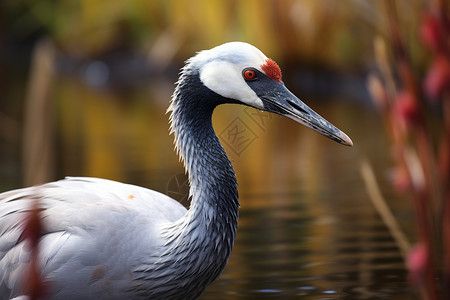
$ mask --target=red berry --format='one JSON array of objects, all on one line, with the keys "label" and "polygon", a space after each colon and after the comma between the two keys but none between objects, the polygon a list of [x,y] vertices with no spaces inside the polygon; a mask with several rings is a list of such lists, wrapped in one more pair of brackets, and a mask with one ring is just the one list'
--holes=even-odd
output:
[{"label": "red berry", "polygon": [[422,115],[419,108],[418,104],[414,96],[408,92],[404,91],[398,93],[394,109],[394,116],[400,118],[405,124],[409,126],[421,124],[422,120]]},{"label": "red berry", "polygon": [[424,88],[426,93],[429,98],[435,100],[439,98],[445,90],[450,90],[450,63],[446,57],[442,56],[437,56],[428,70],[427,74],[424,81]]},{"label": "red berry", "polygon": [[433,14],[427,12],[422,19],[422,23],[420,29],[420,33],[423,43],[431,50],[436,51],[440,49],[442,45],[442,41],[443,37],[442,32],[439,21]]}]

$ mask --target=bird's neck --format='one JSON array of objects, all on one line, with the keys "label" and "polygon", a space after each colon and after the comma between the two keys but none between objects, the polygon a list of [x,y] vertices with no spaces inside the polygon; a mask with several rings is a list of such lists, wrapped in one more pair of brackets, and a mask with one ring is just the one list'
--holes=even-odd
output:
[{"label": "bird's neck", "polygon": [[176,147],[188,173],[190,185],[191,205],[186,215],[172,225],[169,232],[174,252],[175,251],[184,256],[193,271],[198,264],[209,264],[206,268],[202,265],[202,278],[208,277],[207,271],[212,282],[222,271],[231,253],[236,234],[238,217],[238,197],[236,177],[232,166],[212,127],[212,114],[215,107],[226,100],[204,86],[197,75],[184,70],[173,96],[170,111],[171,129],[174,134]]},{"label": "bird's neck", "polygon": [[[184,98],[181,93],[178,97],[180,108],[173,111],[173,129],[179,154],[183,161],[189,177],[191,202],[189,213],[184,217],[207,218],[202,220],[206,225],[213,222],[217,224],[225,223],[233,226],[237,225],[238,202],[237,183],[234,170],[223,148],[214,132],[211,119],[214,106],[200,103],[204,100]],[[196,220],[188,220],[193,222]]]}]

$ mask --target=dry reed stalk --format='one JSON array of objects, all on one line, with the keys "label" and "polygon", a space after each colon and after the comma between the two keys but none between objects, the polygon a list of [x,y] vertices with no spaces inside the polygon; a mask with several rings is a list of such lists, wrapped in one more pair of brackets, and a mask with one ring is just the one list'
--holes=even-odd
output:
[{"label": "dry reed stalk", "polygon": [[54,158],[53,139],[52,134],[53,122],[52,118],[51,93],[54,79],[55,63],[55,49],[51,41],[44,39],[37,43],[34,49],[30,69],[30,74],[24,107],[23,150],[24,185],[28,186],[46,182],[53,179]]},{"label": "dry reed stalk", "polygon": [[401,252],[405,260],[412,247],[410,243],[400,226],[391,210],[383,197],[378,184],[372,167],[367,160],[362,160],[360,167],[360,171],[366,187],[369,197],[378,213],[389,230]]}]

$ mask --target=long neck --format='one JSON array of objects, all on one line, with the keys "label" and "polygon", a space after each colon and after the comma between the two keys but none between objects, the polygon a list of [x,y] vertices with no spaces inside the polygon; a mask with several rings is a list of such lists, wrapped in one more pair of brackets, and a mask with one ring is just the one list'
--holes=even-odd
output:
[{"label": "long neck", "polygon": [[[188,221],[196,226],[198,222],[230,226],[237,226],[238,202],[237,183],[234,170],[223,148],[214,132],[211,119],[214,108],[220,103],[221,97],[195,82],[198,77],[194,76],[189,82],[184,82],[190,89],[183,85],[179,86],[172,103],[171,125],[175,136],[176,146],[188,172],[190,185],[191,205],[188,213],[183,220]],[[192,86],[202,89],[202,92],[196,91],[195,98],[191,92]],[[234,241],[235,228],[229,232],[224,232],[232,235]]]},{"label": "long neck", "polygon": [[174,134],[176,146],[188,172],[190,184],[191,205],[186,215],[172,225],[166,233],[170,241],[171,255],[178,256],[176,260],[183,260],[184,276],[189,272],[193,279],[198,275],[198,279],[193,285],[204,285],[203,289],[221,273],[229,258],[236,234],[238,217],[238,197],[236,177],[232,166],[213,129],[211,119],[214,108],[219,104],[225,102],[223,98],[208,89],[201,83],[197,74],[184,70],[174,94],[170,108],[171,114],[171,128]]}]

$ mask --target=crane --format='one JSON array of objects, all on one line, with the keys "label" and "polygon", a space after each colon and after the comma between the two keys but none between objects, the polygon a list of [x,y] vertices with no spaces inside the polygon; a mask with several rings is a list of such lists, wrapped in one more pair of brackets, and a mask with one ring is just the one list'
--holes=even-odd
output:
[{"label": "crane", "polygon": [[46,296],[50,299],[195,299],[219,276],[225,267],[232,251],[238,224],[238,193],[235,172],[213,129],[211,118],[215,106],[226,103],[241,104],[288,117],[343,145],[352,145],[350,138],[312,110],[289,91],[283,84],[279,66],[254,46],[243,42],[230,42],[198,53],[187,61],[182,69],[168,108],[170,115],[170,131],[174,136],[176,150],[189,176],[191,204],[189,209],[164,194],[141,187],[98,178],[72,177],[41,185],[0,193],[0,299],[27,299],[23,289],[31,258],[22,235],[23,225],[32,206],[31,202],[38,195],[42,230],[39,242],[39,260],[42,280],[47,284]]}]

